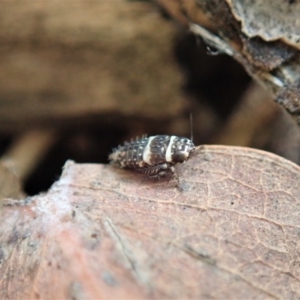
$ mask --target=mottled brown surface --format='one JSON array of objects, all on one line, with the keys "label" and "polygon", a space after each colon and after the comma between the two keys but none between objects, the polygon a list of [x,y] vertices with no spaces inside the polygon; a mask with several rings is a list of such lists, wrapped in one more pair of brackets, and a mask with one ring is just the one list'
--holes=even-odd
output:
[{"label": "mottled brown surface", "polygon": [[232,11],[236,19],[241,22],[242,30],[248,37],[255,37],[259,36],[266,41],[282,40],[286,43],[300,49],[300,38],[299,34],[300,30],[299,17],[300,9],[300,5],[299,1],[290,1],[278,0],[276,3],[263,0],[226,0]]},{"label": "mottled brown surface", "polygon": [[300,86],[300,80],[294,84],[287,87],[282,88],[280,92],[277,94],[276,101],[280,104],[286,107],[287,111],[291,114],[297,116],[297,123],[300,124],[300,119],[299,115],[300,111],[300,96],[299,92]]},{"label": "mottled brown surface", "polygon": [[24,206],[4,207],[0,227],[0,298],[11,299],[89,299],[131,299],[135,298],[152,299],[172,298],[177,299],[191,298],[198,299],[210,298],[215,299],[294,299],[300,297],[299,239],[300,173],[299,167],[288,161],[272,154],[245,148],[218,146],[199,147],[194,157],[179,167],[181,192],[174,181],[154,182],[145,179],[137,174],[103,165],[67,163],[60,179],[46,194],[34,197]]}]

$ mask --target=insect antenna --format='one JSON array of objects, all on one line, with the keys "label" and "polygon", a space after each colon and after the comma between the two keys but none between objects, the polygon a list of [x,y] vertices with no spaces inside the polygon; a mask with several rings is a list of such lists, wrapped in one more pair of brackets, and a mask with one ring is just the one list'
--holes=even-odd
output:
[{"label": "insect antenna", "polygon": [[190,114],[190,125],[191,135],[191,139],[190,139],[193,143],[193,117],[191,112]]}]

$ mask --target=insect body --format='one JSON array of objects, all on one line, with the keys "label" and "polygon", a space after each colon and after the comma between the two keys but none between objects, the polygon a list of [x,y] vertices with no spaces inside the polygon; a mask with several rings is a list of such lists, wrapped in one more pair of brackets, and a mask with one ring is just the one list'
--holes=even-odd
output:
[{"label": "insect body", "polygon": [[126,141],[123,146],[120,146],[116,149],[114,149],[112,154],[110,154],[109,159],[120,167],[134,170],[149,176],[151,178],[158,178],[176,175],[175,170],[175,165],[183,162],[187,160],[195,149],[195,147],[192,141],[188,139],[175,136],[161,135],[148,137],[144,136],[128,143]]}]

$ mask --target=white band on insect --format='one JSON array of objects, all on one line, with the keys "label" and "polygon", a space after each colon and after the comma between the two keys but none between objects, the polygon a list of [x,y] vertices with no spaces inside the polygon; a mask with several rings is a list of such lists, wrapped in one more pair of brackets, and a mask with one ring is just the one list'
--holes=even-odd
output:
[{"label": "white band on insect", "polygon": [[176,136],[171,136],[170,140],[166,153],[165,158],[167,162],[172,162],[172,150],[173,142],[176,138]]},{"label": "white band on insect", "polygon": [[153,139],[157,137],[155,136],[153,136],[148,138],[148,142],[144,150],[143,155],[143,161],[149,165],[151,165],[151,150],[150,146]]}]

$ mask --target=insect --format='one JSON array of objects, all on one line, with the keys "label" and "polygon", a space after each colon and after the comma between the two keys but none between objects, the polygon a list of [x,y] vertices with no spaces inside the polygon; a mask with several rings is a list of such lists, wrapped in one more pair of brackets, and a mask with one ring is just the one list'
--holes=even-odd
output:
[{"label": "insect", "polygon": [[109,157],[110,160],[121,168],[131,169],[147,175],[150,179],[158,179],[164,177],[170,177],[175,176],[178,183],[178,178],[176,174],[175,165],[179,163],[182,163],[188,159],[195,149],[193,142],[189,139],[175,136],[161,135],[147,137],[145,134],[142,138],[138,138],[130,142],[126,142],[121,146],[113,150],[113,152]]}]

